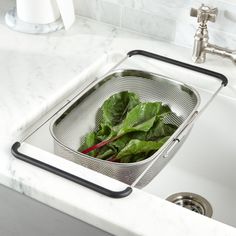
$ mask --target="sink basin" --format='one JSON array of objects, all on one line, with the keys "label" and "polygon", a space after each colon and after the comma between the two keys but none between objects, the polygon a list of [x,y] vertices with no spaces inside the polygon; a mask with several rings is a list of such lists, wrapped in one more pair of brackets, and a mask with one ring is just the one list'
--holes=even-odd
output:
[{"label": "sink basin", "polygon": [[186,192],[196,193],[208,200],[212,207],[213,211],[213,218],[229,225],[236,227],[236,173],[235,169],[236,165],[236,149],[235,145],[236,135],[236,102],[221,96],[219,96],[209,107],[195,124],[187,140],[176,155],[154,180],[147,186],[143,190],[165,199],[169,196],[175,193]]},{"label": "sink basin", "polygon": [[[236,173],[235,169],[236,165],[236,150],[235,146],[236,134],[236,101],[220,94],[195,123],[191,132],[186,141],[168,164],[142,191],[147,192],[159,198],[165,199],[173,194],[183,192],[188,192],[200,195],[208,201],[212,208],[213,213],[212,218],[232,226],[236,227]],[[44,151],[44,158],[47,153],[54,153],[53,144],[53,140],[49,132],[49,122],[47,122],[36,131],[31,137],[27,139],[26,143]],[[90,73],[86,76],[90,79],[91,75],[103,75],[107,68],[111,68],[117,60],[120,60],[121,56],[116,54],[105,59]],[[197,80],[192,80],[188,73],[183,76],[185,83],[194,82],[189,85],[197,85],[200,93],[204,99],[213,93],[207,89],[202,89]],[[148,62],[139,63],[129,63],[123,68],[142,69],[152,71],[157,66]],[[42,119],[48,120],[51,115],[55,113],[60,107],[65,105],[65,100],[54,108]],[[112,179],[107,182],[109,187],[115,185],[118,190],[120,185]],[[161,74],[165,74],[169,75],[170,68],[162,69]],[[34,125],[29,133],[41,124],[42,120]],[[86,172],[82,166],[79,171]],[[89,175],[93,175],[93,171],[89,170]],[[100,183],[104,182],[100,175]],[[70,100],[66,98],[66,103]],[[207,80],[201,80],[205,83]],[[30,149],[26,153],[30,153]],[[76,168],[73,169],[76,173]],[[71,98],[75,95],[71,95]]]}]

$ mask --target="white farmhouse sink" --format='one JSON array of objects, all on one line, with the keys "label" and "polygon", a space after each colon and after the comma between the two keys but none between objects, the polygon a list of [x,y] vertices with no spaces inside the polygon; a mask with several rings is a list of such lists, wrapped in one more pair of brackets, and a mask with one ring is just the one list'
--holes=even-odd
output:
[{"label": "white farmhouse sink", "polygon": [[[236,134],[236,100],[219,95],[196,122],[186,141],[178,152],[174,157],[153,181],[142,190],[165,199],[170,195],[181,192],[191,192],[200,195],[208,200],[211,205],[213,210],[213,214],[212,218],[232,226],[236,227]],[[49,122],[48,122],[38,130],[32,137],[27,140],[28,144],[33,145],[49,153],[53,153],[53,140],[49,132]],[[118,54],[109,58],[98,64],[100,68],[94,68],[88,76],[96,74],[102,75],[106,69],[111,67],[120,57]],[[206,90],[200,89],[200,92],[203,97],[209,97],[210,92]],[[169,75],[176,72],[167,68],[167,70],[161,70],[162,74]],[[149,68],[149,62],[143,65],[143,69],[153,71],[153,65]],[[142,66],[135,64],[127,64],[128,68],[138,68],[142,69]],[[183,76],[184,82],[188,83],[189,75],[186,71]],[[61,106],[59,105],[50,113],[52,114]],[[195,86],[197,82],[195,79],[192,84]],[[36,127],[42,122],[40,121],[34,126]],[[51,115],[47,114],[45,120]],[[65,104],[65,99],[62,103]]]},{"label": "white farmhouse sink", "polygon": [[213,218],[225,223],[236,227],[236,142],[236,101],[231,100],[221,96],[215,100],[196,123],[189,136],[184,144],[176,155],[153,181],[147,186],[143,190],[165,199],[174,193],[183,192],[191,192],[201,195],[209,201],[213,209]]}]

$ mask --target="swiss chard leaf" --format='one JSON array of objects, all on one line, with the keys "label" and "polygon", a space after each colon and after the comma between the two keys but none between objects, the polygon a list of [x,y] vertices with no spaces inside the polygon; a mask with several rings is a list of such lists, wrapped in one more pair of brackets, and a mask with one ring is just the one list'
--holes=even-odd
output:
[{"label": "swiss chard leaf", "polygon": [[163,138],[158,141],[143,141],[135,139],[131,140],[118,154],[116,158],[116,159],[121,161],[122,162],[126,162],[136,156],[138,160],[139,158],[140,160],[141,155],[145,156],[152,151],[156,151],[157,150],[168,140],[169,136]]},{"label": "swiss chard leaf", "polygon": [[96,158],[101,159],[106,159],[110,157],[115,154],[114,150],[113,150],[109,148],[103,149],[103,147],[101,151],[100,149],[99,152],[97,156],[96,157]]},{"label": "swiss chard leaf", "polygon": [[150,102],[146,103],[141,103],[132,109],[127,115],[123,122],[121,123],[120,128],[118,135],[122,135],[129,132],[138,131],[142,131],[146,132],[152,127],[154,123],[157,118],[157,116],[162,114],[161,109],[162,111],[162,104],[159,102]]},{"label": "swiss chard leaf", "polygon": [[[83,145],[81,145],[81,146],[78,150],[78,151],[82,151],[94,145],[98,142],[96,134],[96,132],[91,132],[87,134],[84,141]],[[93,150],[95,151],[90,152],[90,156],[95,156],[97,152],[97,150]]]},{"label": "swiss chard leaf", "polygon": [[154,124],[152,128],[147,132],[146,136],[146,140],[157,140],[163,137],[167,136],[171,136],[175,131],[178,127],[174,125],[170,124],[165,124],[163,120],[164,119],[158,119]]},{"label": "swiss chard leaf", "polygon": [[99,129],[96,134],[97,134],[97,138],[101,141],[107,139],[107,138],[111,133],[111,127],[108,125],[104,123],[101,123],[99,127]]},{"label": "swiss chard leaf", "polygon": [[134,93],[131,93],[127,91],[124,91],[113,95],[108,99],[106,100],[102,106],[102,112],[103,116],[102,119],[102,123],[107,125],[111,127],[120,124],[126,116],[128,112],[134,108],[134,107],[140,103],[139,97]]}]

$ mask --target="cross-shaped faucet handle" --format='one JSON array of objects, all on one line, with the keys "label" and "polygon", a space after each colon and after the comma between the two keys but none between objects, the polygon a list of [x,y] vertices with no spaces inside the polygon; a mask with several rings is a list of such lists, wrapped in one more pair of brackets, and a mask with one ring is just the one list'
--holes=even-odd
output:
[{"label": "cross-shaped faucet handle", "polygon": [[197,17],[197,22],[199,23],[206,24],[208,20],[209,21],[214,22],[216,21],[216,17],[218,13],[218,9],[216,8],[210,8],[209,6],[205,6],[203,3],[198,9],[192,8],[191,7],[190,16],[195,17]]}]

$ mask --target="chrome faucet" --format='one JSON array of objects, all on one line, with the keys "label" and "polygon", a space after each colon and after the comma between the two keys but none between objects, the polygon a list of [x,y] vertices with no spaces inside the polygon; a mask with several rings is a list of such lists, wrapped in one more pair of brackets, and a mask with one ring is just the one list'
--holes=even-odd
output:
[{"label": "chrome faucet", "polygon": [[194,39],[194,45],[192,59],[194,62],[201,63],[205,62],[206,57],[206,53],[208,53],[217,55],[231,59],[236,65],[236,51],[230,50],[226,48],[220,47],[216,45],[211,44],[208,42],[209,38],[208,34],[207,23],[209,21],[214,22],[216,21],[216,17],[218,13],[218,9],[216,8],[211,8],[202,4],[199,9],[196,9],[192,8],[189,14],[193,17],[197,17],[197,21],[199,24],[199,26],[195,34]]}]

